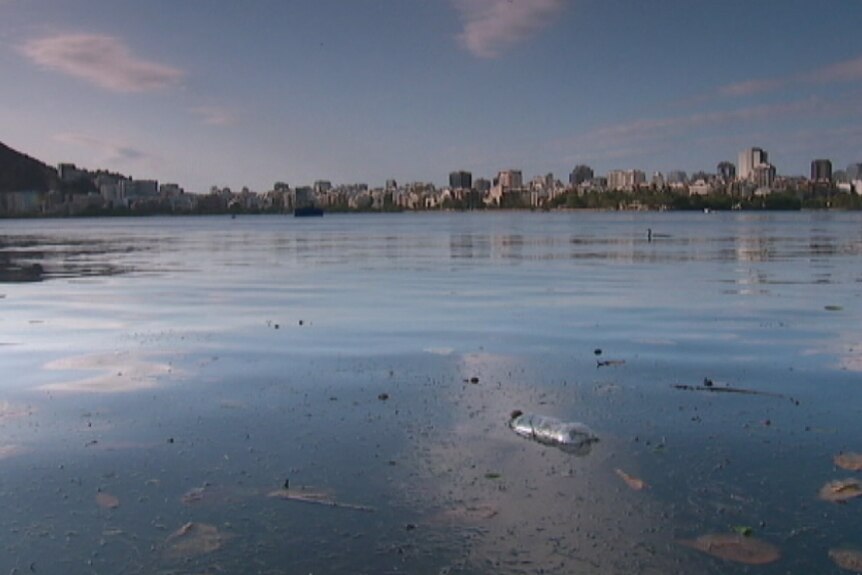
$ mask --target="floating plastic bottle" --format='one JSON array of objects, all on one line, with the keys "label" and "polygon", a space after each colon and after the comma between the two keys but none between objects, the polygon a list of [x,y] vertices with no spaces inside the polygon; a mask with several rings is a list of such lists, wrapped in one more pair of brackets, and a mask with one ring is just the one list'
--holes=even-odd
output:
[{"label": "floating plastic bottle", "polygon": [[569,453],[580,455],[585,455],[589,453],[593,443],[597,442],[598,438],[588,426],[578,422],[565,422],[553,417],[527,413],[516,410],[511,415],[509,425],[515,433],[543,444],[555,446]]}]

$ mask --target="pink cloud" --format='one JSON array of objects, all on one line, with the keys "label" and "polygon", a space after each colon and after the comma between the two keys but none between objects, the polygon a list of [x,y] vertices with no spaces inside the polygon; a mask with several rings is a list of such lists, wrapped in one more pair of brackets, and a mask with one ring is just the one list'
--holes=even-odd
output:
[{"label": "pink cloud", "polygon": [[464,28],[458,37],[460,42],[475,56],[482,58],[493,58],[499,56],[504,49],[536,33],[551,23],[556,15],[560,13],[566,4],[565,0],[454,0],[456,8],[460,13]]},{"label": "pink cloud", "polygon": [[116,92],[140,92],[160,89],[177,83],[184,75],[183,71],[176,68],[153,62],[135,56],[121,40],[111,36],[82,34],[68,34],[29,40],[18,48],[21,53],[39,66],[66,74],[89,82],[99,87]]}]

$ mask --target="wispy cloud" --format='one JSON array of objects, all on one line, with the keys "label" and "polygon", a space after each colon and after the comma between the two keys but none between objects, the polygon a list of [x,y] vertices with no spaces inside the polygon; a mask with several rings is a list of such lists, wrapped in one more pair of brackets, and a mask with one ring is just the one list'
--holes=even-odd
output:
[{"label": "wispy cloud", "polygon": [[53,139],[58,142],[88,149],[95,153],[93,159],[101,164],[119,164],[126,165],[132,162],[150,161],[154,158],[148,153],[125,143],[91,135],[74,132],[66,132],[53,135]]},{"label": "wispy cloud", "polygon": [[671,142],[678,142],[703,130],[724,130],[750,126],[755,123],[776,118],[816,112],[841,111],[838,104],[812,98],[783,103],[754,106],[728,110],[655,118],[646,118],[600,127],[556,143],[557,147],[571,154],[573,158],[583,159],[587,156],[594,160],[604,160],[630,158],[655,152],[658,146],[667,146]]},{"label": "wispy cloud", "polygon": [[534,34],[550,24],[565,6],[567,0],[454,0],[456,9],[460,12],[463,28],[458,40],[474,55],[481,58],[493,58],[499,56],[504,49]]},{"label": "wispy cloud", "polygon": [[140,92],[160,89],[177,83],[184,75],[182,70],[169,66],[146,60],[134,55],[128,47],[119,39],[111,36],[84,34],[65,34],[28,40],[19,47],[19,51],[37,65],[85,80],[99,87],[116,92]]},{"label": "wispy cloud", "polygon": [[218,106],[200,106],[191,109],[192,113],[200,117],[203,124],[210,126],[226,126],[235,123],[236,117],[235,113],[229,109]]},{"label": "wispy cloud", "polygon": [[809,84],[829,84],[848,83],[862,81],[862,56],[857,58],[828,65],[805,73],[783,77],[756,79],[726,85],[719,88],[721,94],[727,96],[744,96],[773,91],[792,86]]}]

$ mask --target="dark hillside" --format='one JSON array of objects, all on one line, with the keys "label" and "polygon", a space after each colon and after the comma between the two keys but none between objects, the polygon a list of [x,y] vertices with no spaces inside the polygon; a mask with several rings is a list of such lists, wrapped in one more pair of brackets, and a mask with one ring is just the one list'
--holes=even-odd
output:
[{"label": "dark hillside", "polygon": [[47,191],[58,187],[58,175],[55,169],[35,159],[14,150],[0,142],[0,193],[16,191]]}]

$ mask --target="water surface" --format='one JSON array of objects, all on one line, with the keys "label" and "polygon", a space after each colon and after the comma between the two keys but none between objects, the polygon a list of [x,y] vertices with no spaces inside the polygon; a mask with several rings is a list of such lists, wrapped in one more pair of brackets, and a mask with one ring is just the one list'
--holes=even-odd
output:
[{"label": "water surface", "polygon": [[[855,214],[709,214],[499,213],[328,216],[311,221],[280,216],[0,221],[0,506],[0,571],[87,573],[737,573],[840,572],[827,556],[830,547],[862,548],[858,524],[861,501],[834,504],[816,497],[825,482],[855,476],[833,465],[834,454],[862,450],[860,389],[862,365],[862,218]],[[506,427],[513,408],[586,423],[601,439],[580,457],[524,439]],[[781,550],[779,561],[755,568],[730,562],[685,547],[680,541],[744,527]],[[218,529],[211,546],[177,546],[175,532],[189,522]],[[298,493],[314,493],[339,506],[267,497],[286,483]],[[717,393],[674,386],[701,387],[706,380],[760,394]],[[617,470],[648,484],[639,492],[626,485]]]}]

